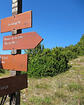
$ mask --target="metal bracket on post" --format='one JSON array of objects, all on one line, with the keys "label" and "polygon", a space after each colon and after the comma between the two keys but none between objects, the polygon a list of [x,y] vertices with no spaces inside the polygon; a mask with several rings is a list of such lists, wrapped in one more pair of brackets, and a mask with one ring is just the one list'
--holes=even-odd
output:
[{"label": "metal bracket on post", "polygon": [[17,50],[13,49],[11,52],[12,55],[16,55],[17,54]]}]

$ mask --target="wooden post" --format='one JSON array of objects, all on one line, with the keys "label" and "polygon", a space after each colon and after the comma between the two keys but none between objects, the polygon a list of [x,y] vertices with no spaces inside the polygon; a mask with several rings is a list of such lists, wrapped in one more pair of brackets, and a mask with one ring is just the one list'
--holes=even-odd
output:
[{"label": "wooden post", "polygon": [[[22,0],[12,0],[12,14],[13,16],[18,14],[22,13]],[[16,92],[10,95],[10,105],[20,105],[20,91]],[[15,35],[23,32],[22,31],[21,29],[19,30],[14,30],[12,31],[12,35]],[[11,71],[11,76],[18,75],[22,74],[20,73],[22,72],[15,71]],[[12,54],[21,54],[21,50],[15,50],[13,49],[11,53]],[[17,81],[16,80],[16,82],[17,82]]]}]

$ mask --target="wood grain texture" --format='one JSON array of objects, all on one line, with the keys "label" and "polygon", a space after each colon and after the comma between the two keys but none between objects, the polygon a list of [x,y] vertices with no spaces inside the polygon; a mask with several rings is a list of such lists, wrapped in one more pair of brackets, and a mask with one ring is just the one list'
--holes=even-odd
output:
[{"label": "wood grain texture", "polygon": [[0,97],[4,96],[5,95],[11,94],[17,91],[24,89],[28,87],[27,80],[27,74],[23,74],[23,75],[14,76],[6,78],[0,79]]}]

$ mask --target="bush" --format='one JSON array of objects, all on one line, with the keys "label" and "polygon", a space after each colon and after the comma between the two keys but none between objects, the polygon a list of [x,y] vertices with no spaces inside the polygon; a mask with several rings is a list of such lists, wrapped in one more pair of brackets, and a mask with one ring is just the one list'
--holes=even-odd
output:
[{"label": "bush", "polygon": [[37,46],[34,50],[25,50],[26,53],[29,54],[28,65],[28,73],[30,77],[37,77],[50,76],[54,76],[65,71],[69,68],[68,62],[69,60],[77,58],[80,55],[84,55],[84,35],[83,35],[79,42],[75,45],[71,45],[67,47],[63,48],[64,47],[58,47],[51,49],[45,49],[43,45],[41,45]]},{"label": "bush", "polygon": [[43,77],[50,76],[54,76],[58,74],[67,70],[68,68],[68,61],[65,55],[61,53],[61,52],[58,48],[56,49],[51,49],[53,50],[48,49],[44,49],[43,52],[38,54],[38,53],[33,57],[34,56],[30,56],[29,61],[28,67],[29,67],[28,73],[30,77]]}]

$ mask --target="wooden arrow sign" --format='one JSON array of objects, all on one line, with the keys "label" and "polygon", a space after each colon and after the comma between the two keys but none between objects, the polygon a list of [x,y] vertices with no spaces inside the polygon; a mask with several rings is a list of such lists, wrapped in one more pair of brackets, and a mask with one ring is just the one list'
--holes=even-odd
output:
[{"label": "wooden arrow sign", "polygon": [[1,22],[1,33],[5,32],[9,32],[9,31],[21,29],[28,28],[32,27],[32,11],[28,11],[28,12],[21,13],[17,15],[12,16],[7,18],[2,19]]},{"label": "wooden arrow sign", "polygon": [[12,36],[4,36],[3,43],[3,50],[7,50],[20,49],[32,49],[36,47],[43,39],[35,32],[28,32],[30,33],[25,33]]},{"label": "wooden arrow sign", "polygon": [[14,70],[17,71],[23,71],[27,72],[27,64],[28,66],[27,61],[27,54],[19,54],[17,55],[0,55],[0,69]]},{"label": "wooden arrow sign", "polygon": [[23,75],[14,76],[6,78],[0,79],[0,97],[4,96],[5,95],[11,94],[20,90],[24,89],[28,87],[27,80],[27,74],[23,74]]}]

